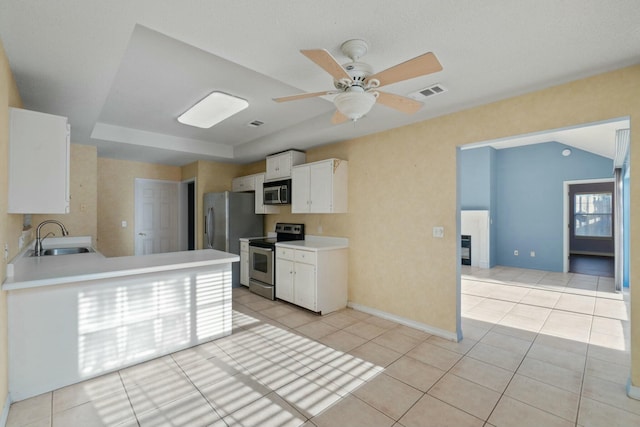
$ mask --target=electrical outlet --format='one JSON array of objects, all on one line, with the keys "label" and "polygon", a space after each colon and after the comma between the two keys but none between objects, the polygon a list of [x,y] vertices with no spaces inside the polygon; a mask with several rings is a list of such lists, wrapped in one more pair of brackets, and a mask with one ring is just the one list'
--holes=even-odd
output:
[{"label": "electrical outlet", "polygon": [[7,261],[8,261],[9,255],[9,247],[8,243],[5,243],[4,250],[4,260]]},{"label": "electrical outlet", "polygon": [[437,227],[433,227],[432,236],[438,238],[443,238],[444,236],[444,227],[438,226]]},{"label": "electrical outlet", "polygon": [[519,251],[518,250],[514,250],[514,256],[519,256]]},{"label": "electrical outlet", "polygon": [[535,257],[536,255],[535,251],[531,251],[530,254],[531,257]]}]

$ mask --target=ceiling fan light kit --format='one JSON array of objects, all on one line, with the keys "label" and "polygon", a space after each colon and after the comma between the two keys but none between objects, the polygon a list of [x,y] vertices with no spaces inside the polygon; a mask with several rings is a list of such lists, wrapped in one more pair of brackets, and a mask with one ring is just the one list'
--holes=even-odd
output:
[{"label": "ceiling fan light kit", "polygon": [[337,94],[333,101],[337,110],[332,119],[332,123],[339,124],[346,120],[356,121],[368,113],[377,101],[388,107],[395,109],[406,114],[412,114],[419,110],[423,104],[413,99],[392,93],[380,92],[374,89],[401,81],[441,71],[442,67],[435,55],[429,52],[380,72],[373,74],[373,68],[368,64],[357,61],[368,52],[368,45],[364,40],[354,39],[344,42],[341,46],[341,52],[352,61],[341,66],[326,49],[300,50],[303,54],[331,75],[334,79],[334,85],[337,91],[329,91],[301,94],[273,99],[278,102],[283,102],[319,96]]},{"label": "ceiling fan light kit", "polygon": [[338,111],[351,120],[355,122],[356,121],[368,113],[376,102],[377,92],[365,92],[363,88],[352,86],[351,90],[338,94],[334,99],[334,103]]}]

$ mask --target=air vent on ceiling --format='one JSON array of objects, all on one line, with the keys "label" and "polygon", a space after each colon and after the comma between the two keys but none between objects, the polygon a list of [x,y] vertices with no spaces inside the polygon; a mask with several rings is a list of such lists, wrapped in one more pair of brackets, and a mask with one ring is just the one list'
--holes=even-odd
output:
[{"label": "air vent on ceiling", "polygon": [[440,84],[435,84],[420,90],[416,92],[409,94],[410,97],[417,100],[422,100],[427,97],[429,97],[440,94],[447,91],[445,87]]},{"label": "air vent on ceiling", "polygon": [[249,127],[258,127],[264,124],[264,122],[257,120],[255,120],[249,123],[248,124]]}]

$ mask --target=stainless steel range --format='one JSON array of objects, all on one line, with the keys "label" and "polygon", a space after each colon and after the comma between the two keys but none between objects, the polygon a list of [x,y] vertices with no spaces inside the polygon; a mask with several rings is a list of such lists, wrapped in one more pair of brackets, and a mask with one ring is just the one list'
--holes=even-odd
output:
[{"label": "stainless steel range", "polygon": [[304,224],[277,223],[275,228],[276,238],[258,239],[249,240],[249,270],[250,276],[249,287],[250,291],[269,299],[275,300],[275,288],[276,284],[275,275],[275,243],[286,241],[304,240]]}]

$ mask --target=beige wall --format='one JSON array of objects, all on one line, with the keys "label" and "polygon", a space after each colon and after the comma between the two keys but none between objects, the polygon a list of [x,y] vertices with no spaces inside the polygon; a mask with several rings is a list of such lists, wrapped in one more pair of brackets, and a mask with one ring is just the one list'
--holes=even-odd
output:
[{"label": "beige wall", "polygon": [[[275,222],[283,220],[306,223],[308,234],[321,234],[350,237],[349,294],[350,301],[411,319],[451,332],[456,332],[457,257],[456,147],[478,141],[571,126],[630,115],[632,127],[640,121],[640,66],[635,66],[437,118],[398,129],[307,151],[308,161],[337,157],[349,160],[349,213],[334,215],[291,215],[288,207],[283,208],[283,214],[266,216],[265,225],[271,231]],[[99,249],[108,256],[133,255],[134,178],[178,180],[197,178],[198,212],[202,210],[202,195],[207,192],[229,190],[232,177],[264,171],[264,161],[242,166],[200,161],[182,168],[100,158],[97,163],[97,240]],[[17,238],[21,232],[22,215],[6,215],[6,181],[7,105],[21,105],[6,59],[2,53],[0,64],[0,242],[8,242],[12,256],[17,253]],[[6,368],[6,303],[4,293],[0,293],[0,398],[1,405],[7,393]],[[640,226],[631,221],[631,283],[640,283],[640,270],[633,267],[640,264]],[[640,328],[632,327],[632,382],[640,387]],[[631,175],[631,212],[640,212],[640,175]],[[631,133],[631,166],[640,170],[640,151],[632,148],[640,143],[640,135]],[[640,325],[640,293],[631,293],[632,325]],[[432,239],[431,232],[433,226],[444,226],[445,239]],[[198,247],[201,247],[202,215],[198,215]],[[120,225],[122,219],[130,224],[125,230]],[[3,262],[0,277],[5,278]]]},{"label": "beige wall", "polygon": [[[8,107],[22,107],[22,102],[1,41],[0,42],[0,245],[0,251],[4,251],[5,244],[9,245],[9,260],[19,253],[18,239],[22,231],[23,215],[7,214],[8,192],[8,164],[9,118]],[[6,292],[0,291],[0,413],[3,412],[8,393],[8,362],[7,339],[7,309]],[[4,282],[6,270],[6,262],[3,255],[0,259],[0,283]]]},{"label": "beige wall", "polygon": [[[349,294],[350,301],[440,328],[452,332],[456,332],[457,257],[456,147],[474,142],[630,116],[632,128],[640,121],[640,66],[635,66],[429,120],[409,126],[337,144],[310,150],[306,154],[309,161],[332,157],[349,159],[349,213],[337,215],[291,215],[287,207],[282,215],[269,215],[264,226],[271,230],[275,222],[284,220],[306,223],[308,234],[318,234],[318,226],[322,224],[323,234],[350,237]],[[631,220],[631,287],[640,283],[640,245],[640,222]],[[640,387],[640,327],[632,327],[632,384]],[[631,174],[631,213],[640,212],[640,174]],[[631,131],[631,170],[640,168],[640,133]],[[631,293],[631,324],[640,325],[640,292]],[[433,226],[445,226],[445,239],[431,238]]]},{"label": "beige wall", "polygon": [[[140,178],[177,181],[181,181],[181,171],[180,167],[103,158],[97,158],[97,175],[98,179],[97,188],[97,245],[100,252],[109,257],[134,255],[134,210],[135,179]],[[122,221],[127,221],[128,226],[124,229],[121,226]]]},{"label": "beige wall", "polygon": [[201,250],[203,243],[203,229],[204,225],[203,204],[203,194],[210,192],[231,191],[231,182],[233,178],[256,172],[245,172],[242,166],[238,165],[207,161],[199,161],[182,167],[182,180],[196,178],[196,195],[197,205],[196,209],[197,227],[197,236],[196,247]]},{"label": "beige wall", "polygon": [[[97,241],[97,151],[96,147],[84,145],[71,144],[70,163],[70,213],[57,215],[45,214],[33,215],[32,220],[33,229],[45,219],[56,219],[63,223],[68,230],[70,236],[92,236],[93,242]],[[43,231],[53,231],[57,236],[61,235],[58,227],[54,225],[43,226]]]},{"label": "beige wall", "polygon": [[244,165],[240,165],[238,171],[238,176],[243,176],[255,174],[260,173],[264,173],[266,170],[266,160],[262,160],[260,161]]},{"label": "beige wall", "polygon": [[[197,212],[202,212],[202,199],[204,193],[231,190],[231,180],[235,177],[244,175],[243,166],[216,162],[200,161],[181,167],[99,158],[97,162],[97,197],[98,249],[108,257],[134,255],[134,186],[135,178],[158,179],[176,181],[184,181],[196,178]],[[197,248],[202,248],[203,215],[197,215],[198,222],[197,243]],[[128,228],[122,228],[121,224],[123,220],[128,222]]]}]

